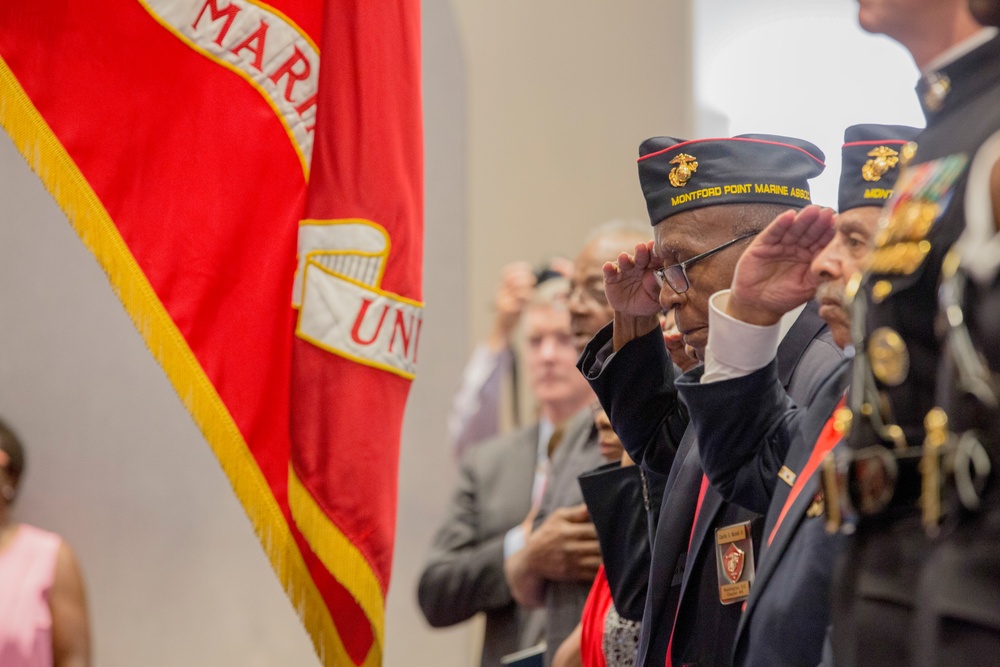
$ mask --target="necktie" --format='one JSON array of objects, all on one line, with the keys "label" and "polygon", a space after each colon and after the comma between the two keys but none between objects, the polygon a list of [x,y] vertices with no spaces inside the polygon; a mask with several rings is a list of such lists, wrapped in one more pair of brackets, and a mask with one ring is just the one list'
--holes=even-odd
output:
[{"label": "necktie", "polygon": [[540,506],[541,502],[547,483],[547,479],[551,463],[550,463],[552,455],[559,445],[564,433],[564,429],[560,426],[554,430],[548,441],[546,449],[546,454],[544,458],[539,457],[536,463],[536,467],[532,490],[532,513],[537,512]]}]

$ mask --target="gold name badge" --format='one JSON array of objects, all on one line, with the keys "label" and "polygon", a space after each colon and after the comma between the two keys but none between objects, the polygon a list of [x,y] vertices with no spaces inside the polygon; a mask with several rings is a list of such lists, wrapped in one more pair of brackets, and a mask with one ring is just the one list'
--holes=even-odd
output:
[{"label": "gold name badge", "polygon": [[719,585],[720,602],[725,605],[736,603],[747,599],[755,573],[754,551],[750,533],[750,521],[716,529],[717,574]]}]

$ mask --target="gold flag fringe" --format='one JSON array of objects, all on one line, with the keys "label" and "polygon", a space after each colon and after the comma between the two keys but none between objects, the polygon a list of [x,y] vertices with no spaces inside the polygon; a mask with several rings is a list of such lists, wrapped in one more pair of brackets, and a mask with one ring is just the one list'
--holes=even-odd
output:
[{"label": "gold flag fringe", "polygon": [[355,545],[347,538],[318,505],[313,497],[297,476],[292,465],[289,465],[289,504],[294,522],[314,552],[327,569],[338,574],[338,578],[350,583],[345,585],[355,598],[371,622],[376,644],[384,646],[384,612],[385,604],[381,586],[371,566]]},{"label": "gold flag fringe", "polygon": [[[310,636],[324,667],[348,667],[355,664],[348,654],[330,614],[305,565],[285,518],[235,422],[131,253],[98,197],[23,89],[4,59],[0,56],[0,125],[54,198],[85,245],[97,259],[128,314],[156,360],[161,364],[173,387],[212,448],[248,516],[274,570]],[[376,667],[382,663],[382,636],[379,632],[363,664],[367,667]],[[375,617],[381,627],[382,612]]]}]

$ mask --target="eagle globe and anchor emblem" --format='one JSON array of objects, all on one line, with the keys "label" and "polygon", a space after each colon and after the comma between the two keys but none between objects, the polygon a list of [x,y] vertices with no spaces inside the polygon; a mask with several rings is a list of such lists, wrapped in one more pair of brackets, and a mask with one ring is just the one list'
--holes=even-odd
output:
[{"label": "eagle globe and anchor emblem", "polygon": [[896,151],[886,146],[878,146],[866,155],[871,158],[862,167],[862,177],[869,182],[876,182],[880,180],[882,176],[897,165],[899,161],[899,153]]},{"label": "eagle globe and anchor emblem", "polygon": [[728,579],[734,584],[739,582],[743,573],[745,562],[745,552],[732,542],[722,556],[723,568]]},{"label": "eagle globe and anchor emblem", "polygon": [[698,167],[697,157],[684,153],[680,153],[669,162],[676,165],[668,174],[668,180],[673,187],[681,187],[685,186],[693,174],[697,171]]}]

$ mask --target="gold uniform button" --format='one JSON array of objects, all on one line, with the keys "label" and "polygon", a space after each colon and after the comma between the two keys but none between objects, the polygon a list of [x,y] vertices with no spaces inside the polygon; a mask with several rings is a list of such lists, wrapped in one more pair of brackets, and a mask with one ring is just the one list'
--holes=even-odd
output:
[{"label": "gold uniform button", "polygon": [[843,407],[834,412],[834,430],[842,437],[849,435],[853,419],[853,414],[850,408]]},{"label": "gold uniform button", "polygon": [[877,379],[887,386],[897,386],[903,382],[908,375],[910,362],[907,347],[900,335],[894,330],[888,327],[880,327],[872,333],[867,347],[869,361],[873,372]]},{"label": "gold uniform button", "polygon": [[877,304],[882,302],[892,291],[893,288],[891,283],[886,280],[879,280],[872,286],[872,296],[873,302]]}]

